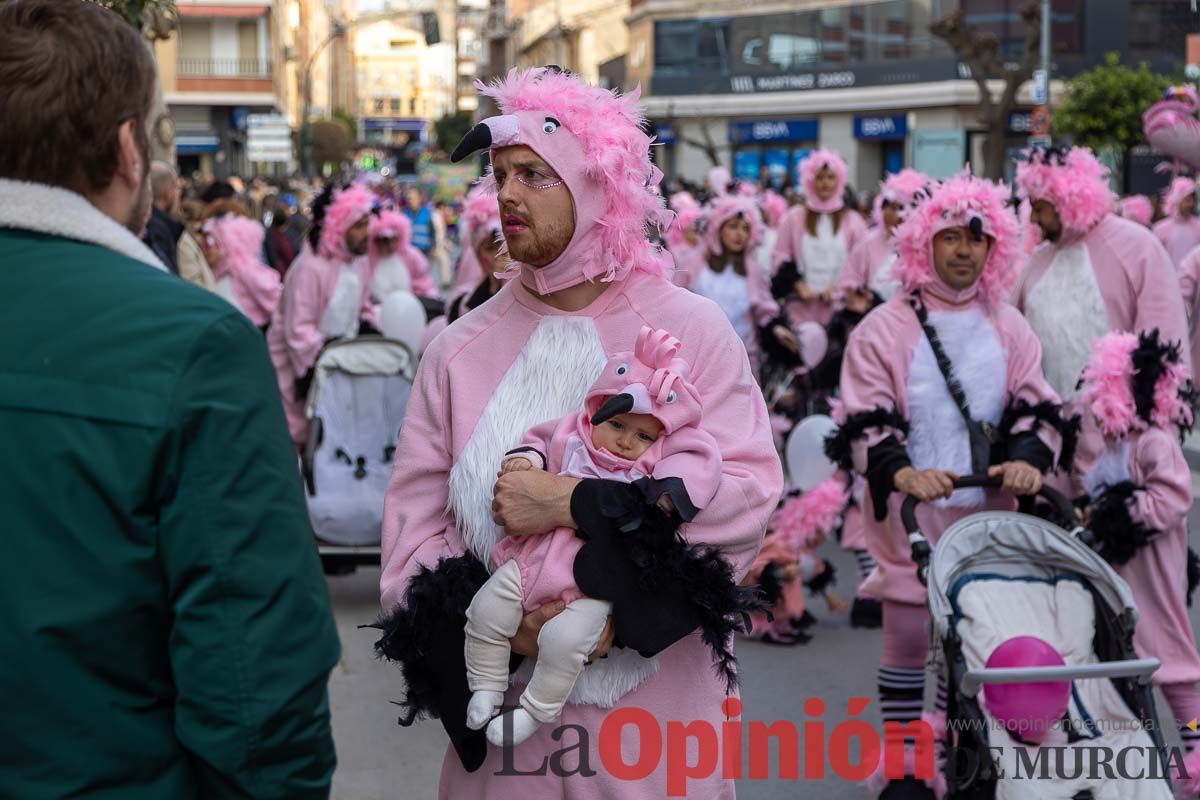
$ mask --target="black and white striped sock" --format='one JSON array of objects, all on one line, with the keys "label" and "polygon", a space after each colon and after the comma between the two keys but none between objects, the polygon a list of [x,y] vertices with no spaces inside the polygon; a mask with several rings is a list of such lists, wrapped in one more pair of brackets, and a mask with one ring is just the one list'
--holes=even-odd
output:
[{"label": "black and white striped sock", "polygon": [[856,559],[861,579],[865,579],[872,571],[875,567],[876,563],[868,551],[864,549],[860,550],[857,549],[852,551]]},{"label": "black and white striped sock", "polygon": [[1190,727],[1182,726],[1178,729],[1186,752],[1190,753],[1200,745],[1200,727],[1193,731]]}]

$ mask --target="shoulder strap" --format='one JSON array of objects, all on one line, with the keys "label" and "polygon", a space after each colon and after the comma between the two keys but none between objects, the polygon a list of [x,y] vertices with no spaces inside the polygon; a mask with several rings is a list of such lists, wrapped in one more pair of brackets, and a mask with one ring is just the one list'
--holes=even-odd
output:
[{"label": "shoulder strap", "polygon": [[934,354],[936,363],[944,378],[949,392],[960,412],[969,425],[972,421],[972,416],[964,390],[952,371],[952,364],[943,348],[936,330],[929,322],[927,313],[923,303],[913,294],[908,300],[916,315]]}]

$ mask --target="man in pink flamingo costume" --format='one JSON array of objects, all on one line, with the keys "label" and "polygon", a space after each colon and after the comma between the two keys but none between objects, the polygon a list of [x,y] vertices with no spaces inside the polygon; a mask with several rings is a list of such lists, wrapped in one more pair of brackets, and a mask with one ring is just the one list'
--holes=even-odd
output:
[{"label": "man in pink flamingo costume", "polygon": [[[1042,375],[1040,344],[1021,315],[1006,302],[1016,277],[1019,246],[1016,217],[1007,209],[1004,188],[964,174],[943,183],[897,230],[899,292],[864,318],[851,335],[843,362],[841,384],[845,419],[828,449],[837,462],[849,462],[868,484],[863,500],[867,544],[877,565],[861,588],[883,603],[883,653],[878,679],[883,720],[905,722],[918,718],[922,706],[928,618],[925,587],[920,583],[898,509],[906,493],[927,502],[917,509],[922,528],[934,543],[952,522],[983,508],[1013,508],[1012,494],[1032,494],[1041,487],[1041,473],[1051,468],[1064,431],[1058,400]],[[922,786],[912,777],[885,782],[880,769],[871,782],[883,798],[931,798],[940,786]],[[1003,477],[1005,494],[975,489],[951,493],[953,477],[980,473]]]},{"label": "man in pink flamingo costume", "polygon": [[1165,249],[1151,231],[1113,213],[1115,198],[1107,183],[1107,171],[1089,149],[1078,147],[1069,149],[1037,149],[1026,152],[1026,160],[1018,164],[1016,179],[1020,194],[1032,203],[1033,221],[1041,228],[1044,241],[1030,256],[1013,295],[1014,303],[1022,310],[1042,345],[1043,369],[1050,384],[1064,401],[1071,401],[1093,341],[1111,330],[1140,331],[1158,328],[1164,340],[1179,342],[1185,363],[1190,365],[1188,327],[1175,269]]},{"label": "man in pink flamingo costume", "polygon": [[368,253],[370,216],[377,208],[377,198],[360,185],[342,189],[328,189],[315,205],[313,223],[301,254],[288,270],[279,302],[275,308],[267,334],[269,353],[274,366],[291,436],[297,447],[304,445],[308,429],[304,408],[312,369],[321,350],[328,340],[357,336],[361,320],[372,317],[367,281],[355,259]]},{"label": "man in pink flamingo costume", "polygon": [[[504,456],[536,424],[577,411],[611,353],[632,350],[642,326],[667,329],[684,343],[679,356],[694,367],[690,380],[705,403],[705,426],[715,437],[724,466],[712,502],[680,530],[687,541],[716,547],[739,579],[752,562],[783,483],[763,401],[757,392],[743,345],[717,306],[673,285],[663,276],[661,255],[646,237],[647,227],[661,232],[670,219],[653,187],[662,177],[652,164],[636,93],[625,96],[588,86],[570,73],[551,67],[510,72],[506,79],[482,90],[502,111],[471,130],[452,156],[456,161],[487,147],[493,164],[487,183],[497,191],[511,278],[494,298],[452,324],[431,343],[421,362],[400,439],[385,509],[381,587],[385,634],[379,649],[416,655],[404,664],[409,712],[437,714],[451,739],[440,780],[442,798],[662,798],[666,792],[665,764],[637,783],[605,774],[559,776],[539,768],[562,745],[544,725],[506,757],[523,775],[500,775],[506,754],[466,727],[468,692],[464,660],[465,609],[487,576],[493,548],[502,537],[542,533],[561,527],[585,528],[592,538],[624,528],[636,537],[637,519],[613,519],[609,498],[628,484],[527,470],[495,476]],[[661,720],[700,720],[718,727],[726,689],[699,634],[685,636],[648,658],[631,648],[607,648],[623,632],[608,624],[559,719],[588,731],[590,764],[598,764],[598,726],[612,708],[641,707]],[[527,614],[509,645],[516,654],[536,657],[538,629],[564,606],[558,601]],[[689,789],[710,798],[733,798],[733,783],[716,775],[689,783]],[[609,582],[629,584],[628,573],[608,573]],[[520,685],[507,692],[506,705],[516,705]]]}]

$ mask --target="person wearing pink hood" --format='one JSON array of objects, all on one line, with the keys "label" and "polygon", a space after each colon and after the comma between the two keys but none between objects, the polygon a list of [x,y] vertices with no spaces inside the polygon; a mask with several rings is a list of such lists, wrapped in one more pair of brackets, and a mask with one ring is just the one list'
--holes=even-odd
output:
[{"label": "person wearing pink hood", "polygon": [[1192,376],[1200,375],[1200,336],[1200,244],[1189,252],[1178,266],[1178,277],[1190,333],[1190,341]]},{"label": "person wearing pink hood", "polygon": [[[691,598],[691,619],[697,620],[729,685],[736,684],[733,655],[727,644],[736,626],[732,618],[759,608],[752,590],[736,588],[729,565],[717,555],[678,548],[675,530],[708,505],[721,479],[721,460],[715,439],[702,428],[702,400],[687,379],[691,367],[677,356],[681,343],[665,331],[643,327],[633,351],[613,354],[587,395],[584,410],[535,426],[504,460],[500,474],[541,468],[574,478],[613,480],[632,485],[628,507],[645,520],[636,540],[621,538],[650,585],[666,574],[703,576],[704,580],[685,579]],[[488,741],[497,746],[520,744],[540,726],[556,720],[612,615],[628,648],[656,650],[653,632],[665,621],[653,618],[659,601],[653,593],[634,599],[621,592],[613,594],[597,574],[609,565],[604,541],[583,541],[573,528],[562,527],[548,533],[504,538],[491,551],[496,570],[475,596],[467,612],[465,653],[471,697],[466,725],[476,730],[486,725]],[[497,718],[509,682],[510,638],[516,634],[523,615],[555,599],[566,603],[565,610],[540,628],[538,658],[516,709]]]},{"label": "person wearing pink hood", "polygon": [[469,190],[464,200],[462,213],[463,227],[462,241],[464,245],[456,270],[455,281],[451,294],[451,299],[467,295],[476,290],[482,280],[491,273],[490,264],[484,269],[477,250],[486,243],[497,241],[501,232],[495,195],[482,186],[476,185]]},{"label": "person wearing pink hood", "polygon": [[1165,340],[1184,343],[1182,353],[1188,364],[1187,322],[1174,265],[1158,239],[1148,230],[1113,213],[1116,198],[1107,185],[1107,171],[1089,149],[1078,147],[1069,149],[1031,149],[1017,168],[1016,180],[1019,193],[1032,203],[1033,220],[1042,230],[1044,242],[1031,253],[1013,295],[1013,303],[1022,311],[1041,343],[1043,371],[1057,394],[1069,403],[1075,395],[1077,380],[1088,358],[1092,341],[1112,330],[1142,331],[1157,327]]},{"label": "person wearing pink hood", "polygon": [[679,260],[674,278],[675,283],[713,301],[724,311],[734,329],[746,345],[752,364],[757,363],[756,329],[778,314],[778,307],[771,297],[759,248],[764,228],[760,212],[753,198],[735,194],[727,194],[712,199],[703,214],[703,251],[692,255],[691,259]]},{"label": "person wearing pink hood", "polygon": [[1197,216],[1197,185],[1194,178],[1186,177],[1175,177],[1163,194],[1163,209],[1166,217],[1153,225],[1153,232],[1166,249],[1174,264],[1179,265],[1190,251],[1200,244],[1200,216]]},{"label": "person wearing pink hood", "polygon": [[393,209],[383,209],[369,220],[369,243],[364,274],[372,304],[381,304],[387,295],[395,291],[408,291],[420,298],[436,299],[440,295],[429,273],[429,263],[422,253],[411,245],[411,224],[406,215]]},{"label": "person wearing pink hood", "polygon": [[282,295],[272,317],[268,335],[268,348],[274,365],[292,439],[299,448],[307,439],[307,423],[304,408],[312,368],[327,340],[357,336],[361,320],[370,318],[372,313],[366,281],[354,262],[368,251],[370,215],[379,208],[375,196],[364,187],[354,186],[335,190],[330,184],[314,204],[312,225],[301,254],[289,269],[283,283]]},{"label": "person wearing pink hood", "polygon": [[205,221],[201,228],[200,246],[216,282],[215,291],[241,311],[258,327],[265,332],[282,293],[280,274],[263,262],[261,256],[265,234],[263,226],[256,221],[236,214],[228,213]]},{"label": "person wearing pink hood", "polygon": [[[884,721],[910,722],[920,715],[927,636],[926,590],[919,580],[898,510],[906,493],[927,502],[917,510],[922,529],[933,545],[951,523],[983,508],[1013,508],[1012,494],[1031,495],[1040,488],[1043,473],[1052,467],[1063,430],[1059,400],[1042,375],[1040,345],[1024,318],[1005,301],[1016,277],[1019,244],[1016,218],[1007,208],[1003,187],[963,174],[945,182],[896,229],[898,292],[864,318],[851,334],[842,366],[841,386],[845,418],[829,449],[835,462],[849,461],[868,484],[863,500],[867,544],[877,566],[861,589],[883,603],[883,657],[878,680]],[[932,797],[934,789],[911,778],[886,782],[881,764],[869,784],[887,798]],[[1002,477],[1005,493],[974,489],[951,493],[953,477],[981,473]]]},{"label": "person wearing pink hood", "polygon": [[1150,198],[1145,195],[1137,194],[1120,198],[1117,213],[1121,216],[1147,228],[1151,228],[1154,214],[1154,208]]},{"label": "person wearing pink hood", "polygon": [[897,173],[889,175],[883,183],[878,198],[878,224],[851,250],[838,282],[836,293],[845,309],[857,314],[864,314],[875,306],[890,299],[900,285],[893,272],[896,256],[894,234],[896,228],[921,198],[927,197],[932,188],[932,179],[916,170],[905,169]]},{"label": "person wearing pink hood", "polygon": [[1176,344],[1160,340],[1157,329],[1139,334],[1116,331],[1097,340],[1082,376],[1080,398],[1084,433],[1075,460],[1073,487],[1086,505],[1085,515],[1098,552],[1107,559],[1131,588],[1139,615],[1132,639],[1139,656],[1157,658],[1162,666],[1152,675],[1172,710],[1187,752],[1175,797],[1192,799],[1200,795],[1200,732],[1189,726],[1200,714],[1200,660],[1188,613],[1194,555],[1188,548],[1187,517],[1192,504],[1192,477],[1180,444],[1182,434],[1192,428],[1196,395]]},{"label": "person wearing pink hood", "polygon": [[867,234],[866,224],[858,213],[844,207],[847,168],[841,156],[834,151],[819,149],[814,151],[799,165],[805,204],[791,208],[780,225],[773,258],[772,293],[781,305],[785,304],[794,325],[808,320],[827,325],[832,316],[834,295],[848,255]]},{"label": "person wearing pink hood", "polygon": [[[631,490],[621,481],[561,476],[542,470],[521,470],[496,477],[497,467],[533,426],[578,410],[612,353],[632,351],[643,326],[670,330],[683,344],[678,356],[694,368],[688,379],[704,402],[704,425],[716,441],[723,468],[711,502],[680,530],[686,542],[714,547],[740,580],[760,547],[765,523],[781,491],[782,471],[744,347],[716,304],[670,284],[646,230],[662,232],[669,220],[660,196],[649,188],[662,178],[651,162],[636,92],[625,96],[589,86],[556,66],[519,71],[482,90],[501,110],[471,130],[451,156],[458,161],[480,149],[490,149],[491,169],[485,184],[497,191],[510,277],[497,295],[450,326],[431,343],[418,367],[385,506],[381,587],[384,636],[376,648],[401,660],[410,722],[422,714],[439,717],[451,740],[441,775],[441,798],[660,798],[666,795],[666,765],[661,763],[640,782],[628,782],[606,772],[542,770],[548,756],[560,750],[560,728],[543,725],[513,749],[497,748],[465,724],[470,693],[465,672],[465,610],[488,576],[494,547],[502,538],[576,527],[590,542],[637,534],[642,522],[619,499]],[[660,720],[699,720],[718,727],[727,690],[699,633],[658,641],[659,651],[609,647],[627,637],[616,614],[562,709],[559,723],[587,733],[588,761],[597,765],[599,725],[614,708],[643,708]],[[509,643],[514,654],[536,658],[538,631],[564,607],[559,600],[526,615]],[[689,789],[712,799],[733,797],[733,782],[715,775],[689,782]],[[681,587],[667,581],[655,601],[660,616],[679,606]],[[600,570],[604,592],[631,582],[630,568]],[[504,700],[513,707],[522,691],[519,673]]]},{"label": "person wearing pink hood", "polygon": [[675,215],[665,235],[667,248],[677,267],[671,278],[677,285],[687,288],[694,279],[695,275],[702,267],[706,251],[706,242],[697,228],[703,215],[703,208],[689,192],[682,191],[671,195],[669,199],[669,206]]}]

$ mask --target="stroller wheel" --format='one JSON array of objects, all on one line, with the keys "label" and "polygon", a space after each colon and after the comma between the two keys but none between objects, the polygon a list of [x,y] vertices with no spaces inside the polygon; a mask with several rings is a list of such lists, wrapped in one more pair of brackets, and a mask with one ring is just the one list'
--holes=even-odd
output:
[{"label": "stroller wheel", "polygon": [[882,624],[882,607],[879,601],[871,598],[861,597],[855,597],[850,611],[850,624],[852,628],[865,628],[869,629],[880,628]]},{"label": "stroller wheel", "polygon": [[879,800],[935,800],[936,796],[934,791],[923,782],[912,776],[907,776],[901,779],[890,781],[878,796]]}]

